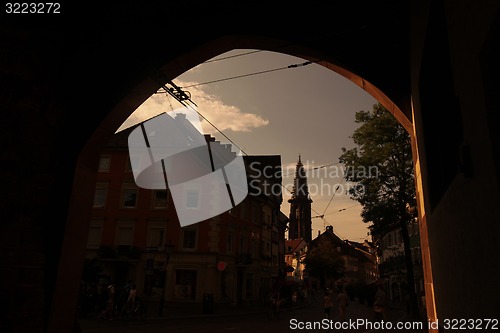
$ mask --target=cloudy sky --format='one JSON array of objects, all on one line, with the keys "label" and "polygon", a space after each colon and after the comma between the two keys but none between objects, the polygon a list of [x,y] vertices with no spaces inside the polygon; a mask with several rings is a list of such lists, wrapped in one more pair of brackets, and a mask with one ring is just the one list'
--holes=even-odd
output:
[{"label": "cloudy sky", "polygon": [[[341,76],[317,64],[286,68],[290,65],[305,63],[304,59],[273,52],[253,50],[234,50],[201,64],[178,77],[173,82],[191,95],[192,101],[198,106],[197,110],[217,128],[202,120],[203,133],[210,133],[222,142],[228,142],[228,138],[248,155],[280,155],[283,169],[283,185],[291,191],[295,166],[300,153],[303,164],[309,169],[308,179],[312,201],[312,216],[325,215],[324,219],[313,218],[313,238],[328,225],[332,225],[336,233],[341,237],[360,242],[367,237],[367,225],[361,221],[359,214],[361,207],[346,195],[347,188],[352,185],[342,181],[342,166],[338,162],[342,147],[350,148],[354,147],[351,135],[358,126],[354,121],[355,111],[370,110],[377,101],[360,88]],[[163,112],[169,112],[182,106],[168,94],[155,94],[136,110],[118,130],[124,129]],[[289,192],[285,190],[281,211],[289,216]]]}]

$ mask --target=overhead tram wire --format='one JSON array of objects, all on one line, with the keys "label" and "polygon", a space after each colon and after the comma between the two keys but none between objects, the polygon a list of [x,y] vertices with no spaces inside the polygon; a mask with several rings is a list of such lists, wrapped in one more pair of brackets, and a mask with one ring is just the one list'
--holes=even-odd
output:
[{"label": "overhead tram wire", "polygon": [[[324,222],[324,229],[326,229],[326,224],[331,225],[331,223],[330,223],[325,219],[326,211],[330,205],[336,193],[340,186],[340,183],[339,183],[336,188],[329,202],[325,208],[322,214],[319,213],[312,208],[311,208],[317,215],[310,218],[321,218]],[[345,176],[344,178],[343,176],[341,182],[345,180]],[[338,210],[341,211],[347,209],[346,207],[345,209]],[[317,167],[320,168],[325,166],[320,166],[322,167]],[[334,163],[337,164],[339,163]]]},{"label": "overhead tram wire", "polygon": [[203,62],[202,64],[210,63],[229,59],[247,55],[262,52],[266,50],[253,50],[255,51],[251,51],[238,54],[235,55],[218,58],[208,60]]},{"label": "overhead tram wire", "polygon": [[[324,221],[324,230],[326,230],[326,225],[332,226],[332,224],[325,219],[323,214],[318,216],[319,217]],[[345,240],[349,238],[347,238],[345,237],[339,233],[337,232],[339,231],[335,231],[335,234],[340,238]]]},{"label": "overhead tram wire", "polygon": [[313,63],[312,61],[307,61],[302,63],[289,65],[287,66],[273,69],[256,72],[225,78],[209,81],[201,83],[198,83],[187,86],[181,87],[181,88],[185,89],[198,86],[203,85],[221,82],[225,81],[230,80],[247,77],[262,74],[264,74],[277,71],[288,69],[301,67],[306,66]]},{"label": "overhead tram wire", "polygon": [[[195,108],[191,105],[197,106],[191,99],[189,92],[182,91],[182,89],[224,81],[245,77],[261,74],[282,70],[301,67],[314,63],[310,61],[306,61],[306,62],[298,64],[294,64],[279,68],[236,76],[227,78],[220,79],[202,83],[195,84],[188,86],[184,87],[180,87],[174,84],[172,80],[162,85],[162,87],[165,93],[169,94],[177,100],[180,104],[193,110],[194,111],[222,135],[230,142],[239,149],[243,154],[248,155],[245,151],[241,148],[204,116]],[[158,91],[155,93],[163,93]],[[172,87],[168,87],[169,84]],[[191,103],[184,102],[186,101]]]},{"label": "overhead tram wire", "polygon": [[351,208],[358,207],[361,205],[357,204],[356,205],[352,205],[338,210],[336,211],[335,211],[325,214],[326,215],[336,214]]},{"label": "overhead tram wire", "polygon": [[335,189],[335,190],[329,202],[325,208],[323,213],[323,217],[325,215],[326,211],[330,205],[337,192],[338,188],[339,190],[340,185],[345,179],[345,177],[342,177],[341,181],[337,186]]},{"label": "overhead tram wire", "polygon": [[[337,192],[339,188],[341,183],[345,180],[345,177],[342,177],[341,181],[337,186],[328,204],[324,210],[322,214],[321,214],[315,210],[311,207],[312,211],[318,215],[311,217],[311,219],[316,218],[320,218],[323,220],[324,224],[324,229],[326,229],[326,224],[330,225],[332,224],[325,219],[326,211],[330,205]],[[311,171],[323,168],[328,166],[341,164],[338,161],[337,163],[334,163],[323,165],[306,171]],[[281,186],[291,194],[291,191],[288,189],[283,185],[281,185]],[[287,176],[282,176],[283,178],[288,176],[290,175],[285,175]],[[341,211],[347,209],[346,207],[345,209],[338,210]]]},{"label": "overhead tram wire", "polygon": [[[314,213],[319,214],[313,218],[319,218],[321,217],[322,219],[323,215],[319,215],[321,214],[315,210],[311,207],[311,209]],[[285,189],[288,193],[292,194],[292,193],[288,188],[287,189],[285,185],[281,184],[281,187]]]},{"label": "overhead tram wire", "polygon": [[[331,225],[331,223],[330,223],[324,218],[324,214],[321,214],[313,208],[311,206],[311,210],[317,215],[310,218],[321,218],[324,222],[324,227],[326,230],[326,224]],[[281,183],[281,187],[285,189],[285,190],[291,194],[293,193]],[[337,233],[339,236],[343,236],[341,235]],[[344,238],[346,239],[345,236]]]},{"label": "overhead tram wire", "polygon": [[168,94],[166,96],[170,106],[171,111],[174,111],[174,109],[172,105],[171,101]]},{"label": "overhead tram wire", "polygon": [[[329,166],[341,164],[342,163],[338,162],[336,163],[332,163],[319,166],[311,169],[307,169],[306,172],[312,171],[327,167]],[[295,175],[295,173],[291,174],[289,173],[285,175],[282,175],[282,178],[285,178],[290,177]]]},{"label": "overhead tram wire", "polygon": [[[219,129],[203,115],[197,110],[197,105],[192,101],[189,92],[182,91],[182,88],[176,85],[171,81],[170,81],[163,85],[162,84],[162,89],[167,93],[173,97],[182,105],[187,108],[189,108],[194,111],[208,123],[217,131],[222,135],[230,142],[240,150],[243,154],[248,155],[245,151],[241,148]],[[187,103],[187,101],[191,103]]]}]

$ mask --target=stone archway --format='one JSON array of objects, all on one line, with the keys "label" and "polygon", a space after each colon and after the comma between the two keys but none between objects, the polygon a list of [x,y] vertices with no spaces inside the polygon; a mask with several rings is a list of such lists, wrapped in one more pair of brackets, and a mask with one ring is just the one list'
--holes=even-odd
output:
[{"label": "stone archway", "polygon": [[[179,74],[192,68],[206,60],[233,49],[261,49],[284,53],[314,61],[328,69],[341,75],[357,85],[375,98],[390,111],[410,134],[415,152],[417,151],[413,125],[410,118],[383,92],[369,81],[349,71],[326,60],[316,60],[319,54],[312,49],[304,48],[300,43],[294,44],[286,43],[280,40],[248,36],[236,36],[222,37],[212,41],[192,51],[181,55],[174,60],[166,63],[151,75],[145,76],[142,81],[126,94],[107,115],[95,131],[78,157],[68,217],[67,227],[59,266],[58,279],[55,291],[50,324],[54,327],[60,327],[70,325],[72,315],[61,315],[61,311],[74,311],[74,307],[67,304],[76,304],[77,290],[77,283],[81,275],[80,269],[67,270],[67,267],[76,266],[76,258],[83,258],[87,233],[86,225],[89,218],[87,213],[82,212],[84,206],[90,207],[92,198],[95,168],[101,148],[130,114],[165,83],[176,78]],[[416,169],[420,169],[418,159],[415,159]],[[421,244],[427,244],[427,240],[423,239]],[[433,281],[426,281],[431,286]],[[417,184],[422,184],[420,179]],[[430,274],[426,277],[431,278]]]}]

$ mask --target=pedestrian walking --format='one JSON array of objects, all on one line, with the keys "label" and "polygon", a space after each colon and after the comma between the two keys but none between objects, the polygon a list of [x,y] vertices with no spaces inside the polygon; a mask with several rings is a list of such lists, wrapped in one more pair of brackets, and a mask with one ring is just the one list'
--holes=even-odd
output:
[{"label": "pedestrian walking", "polygon": [[98,317],[101,318],[111,320],[113,319],[113,315],[115,303],[115,288],[114,284],[110,284],[107,289],[108,289],[108,300],[107,298],[106,308],[102,311]]},{"label": "pedestrian walking", "polygon": [[270,314],[272,318],[279,319],[280,309],[281,301],[282,303],[280,292],[277,288],[272,294],[271,297],[271,314]]},{"label": "pedestrian walking", "polygon": [[328,290],[325,293],[323,301],[323,305],[324,311],[325,314],[328,319],[330,318],[331,309],[333,306],[332,297]]},{"label": "pedestrian walking", "polygon": [[341,322],[345,322],[346,320],[346,313],[347,307],[349,304],[348,297],[343,287],[340,287],[338,292],[337,299],[339,310],[339,321]]},{"label": "pedestrian walking", "polygon": [[385,320],[385,311],[387,304],[387,295],[382,285],[380,284],[379,283],[377,291],[375,295],[374,306],[374,321],[380,321]]}]

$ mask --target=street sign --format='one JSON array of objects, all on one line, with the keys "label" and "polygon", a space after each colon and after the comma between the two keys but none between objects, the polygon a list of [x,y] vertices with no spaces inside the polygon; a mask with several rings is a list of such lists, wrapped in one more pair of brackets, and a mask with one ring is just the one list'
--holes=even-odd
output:
[{"label": "street sign", "polygon": [[226,262],[222,261],[219,261],[217,264],[217,269],[220,271],[224,271],[226,267]]}]

